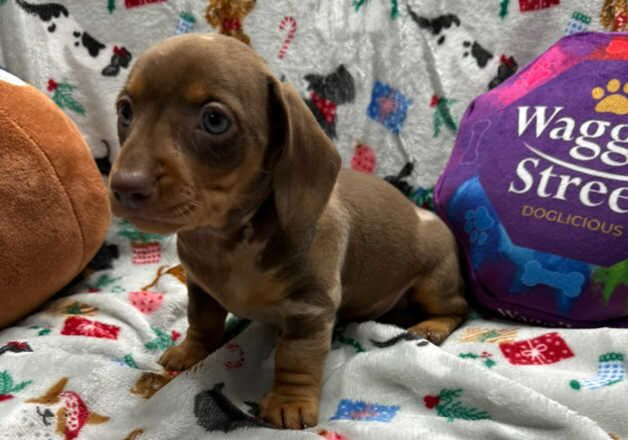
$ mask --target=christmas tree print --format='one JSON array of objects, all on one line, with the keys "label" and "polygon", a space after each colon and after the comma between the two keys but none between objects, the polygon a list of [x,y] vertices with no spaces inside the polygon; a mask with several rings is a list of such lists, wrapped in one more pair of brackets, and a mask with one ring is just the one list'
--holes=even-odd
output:
[{"label": "christmas tree print", "polygon": [[8,0],[0,0],[0,6],[1,6],[7,3]]},{"label": "christmas tree print", "polygon": [[61,108],[70,110],[80,115],[85,115],[85,108],[73,98],[72,94],[76,87],[64,82],[60,83],[57,82],[52,79],[49,79],[47,87],[48,91],[53,93],[52,100]]},{"label": "christmas tree print", "polygon": [[12,376],[6,371],[7,370],[0,372],[0,402],[14,398],[13,394],[21,391],[33,382],[31,381],[25,381],[15,384]]},{"label": "christmas tree print", "polygon": [[443,124],[453,132],[455,133],[458,128],[456,123],[451,115],[450,106],[457,102],[457,100],[449,99],[435,95],[433,95],[430,105],[430,107],[435,108],[433,119],[433,124],[434,132],[433,137],[438,137],[441,132],[441,128]]},{"label": "christmas tree print", "polygon": [[597,374],[589,379],[573,380],[570,381],[570,387],[575,390],[585,389],[594,390],[615,384],[624,380],[625,372],[624,356],[620,353],[612,352],[599,355],[599,361]]},{"label": "christmas tree print", "polygon": [[425,406],[430,409],[436,408],[437,413],[439,416],[447,418],[450,423],[456,419],[467,420],[486,420],[491,419],[490,415],[485,411],[470,407],[464,405],[459,399],[463,392],[463,389],[442,389],[437,396],[431,395],[427,395],[423,398]]},{"label": "christmas tree print", "polygon": [[181,336],[179,333],[174,330],[169,334],[158,328],[152,326],[152,329],[156,336],[155,338],[144,345],[147,350],[151,351],[164,350],[170,347],[175,345],[175,341]]},{"label": "christmas tree print", "polygon": [[[399,16],[399,11],[398,0],[390,0],[391,4],[391,8],[390,17],[393,20]],[[367,3],[368,0],[353,0],[353,5],[356,11],[360,11],[359,10],[363,5]]]},{"label": "christmas tree print", "polygon": [[107,0],[107,8],[110,14],[112,14],[116,8],[116,0]]},{"label": "christmas tree print", "polygon": [[628,286],[628,259],[606,268],[600,267],[594,270],[592,277],[594,283],[603,285],[602,295],[605,303],[607,306],[616,289],[621,285]]}]

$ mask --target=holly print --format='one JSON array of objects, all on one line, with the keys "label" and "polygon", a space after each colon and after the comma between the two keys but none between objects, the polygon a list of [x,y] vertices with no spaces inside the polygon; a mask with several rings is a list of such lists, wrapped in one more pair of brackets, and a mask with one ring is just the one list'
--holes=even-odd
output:
[{"label": "holly print", "polygon": [[71,336],[81,336],[110,339],[117,339],[120,329],[120,327],[90,320],[86,318],[77,316],[73,316],[66,319],[61,334]]},{"label": "holly print", "polygon": [[500,2],[500,6],[499,17],[503,19],[507,16],[508,12],[508,8],[510,1],[511,0],[501,0]]},{"label": "holly print", "polygon": [[21,382],[16,384],[13,378],[6,369],[5,371],[0,372],[0,402],[14,398],[13,394],[21,391],[33,382],[30,380]]},{"label": "holly print", "polygon": [[483,351],[480,355],[471,352],[465,353],[459,353],[459,357],[463,359],[477,359],[481,360],[484,365],[488,368],[491,368],[496,365],[496,362],[492,359],[493,355],[485,351]]},{"label": "holly print", "polygon": [[451,114],[450,106],[458,101],[433,95],[432,99],[430,103],[430,107],[435,108],[433,119],[433,124],[434,132],[433,137],[438,137],[441,132],[441,128],[443,124],[453,132],[457,131],[458,127]]},{"label": "holly print", "polygon": [[351,166],[353,170],[367,173],[371,174],[375,171],[376,159],[375,153],[371,147],[367,145],[363,144],[358,144],[355,148],[355,152],[353,157],[351,161]]},{"label": "holly print", "polygon": [[170,347],[175,345],[175,341],[182,335],[173,329],[170,335],[157,327],[151,327],[156,336],[155,338],[144,345],[147,350],[151,351],[164,350]]},{"label": "holly print", "polygon": [[485,411],[464,405],[459,399],[463,393],[463,389],[442,389],[438,395],[427,395],[423,397],[424,405],[429,409],[436,409],[438,415],[447,418],[450,423],[456,419],[467,420],[486,420],[491,419],[490,415]]},{"label": "holly print", "polygon": [[104,288],[119,281],[122,277],[113,278],[106,274],[102,274],[94,283],[90,283],[86,286],[89,292],[93,293],[101,291]]},{"label": "holly print", "polygon": [[68,83],[63,82],[59,83],[50,78],[46,89],[53,94],[52,99],[60,108],[70,110],[80,115],[85,115],[85,108],[80,103],[76,101],[72,95],[76,87]]}]

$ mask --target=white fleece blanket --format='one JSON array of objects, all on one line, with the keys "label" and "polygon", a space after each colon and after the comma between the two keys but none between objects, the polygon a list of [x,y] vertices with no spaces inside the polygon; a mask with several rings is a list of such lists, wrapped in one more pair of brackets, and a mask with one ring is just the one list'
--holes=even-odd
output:
[{"label": "white fleece blanket", "polygon": [[[326,365],[319,426],[303,432],[284,432],[261,427],[252,415],[272,379],[275,333],[270,329],[253,323],[193,370],[173,378],[155,362],[168,346],[178,343],[186,328],[186,293],[175,266],[174,238],[143,235],[116,220],[107,239],[108,258],[72,296],[63,298],[14,327],[0,332],[0,439],[245,439],[324,438],[333,439],[609,439],[609,433],[628,440],[628,382],[624,381],[628,329],[573,330],[539,328],[473,317],[441,347],[406,338],[400,328],[369,323],[339,329]],[[261,0],[240,22],[223,19],[224,27],[243,30],[279,76],[295,84],[338,146],[346,166],[384,176],[396,176],[407,162],[415,165],[409,176],[399,176],[395,183],[419,204],[430,204],[430,191],[452,147],[460,117],[469,101],[519,66],[523,66],[566,32],[602,29],[598,18],[602,2],[575,0],[450,0]],[[216,31],[203,20],[205,1],[169,0],[55,0],[0,0],[0,65],[45,91],[72,117],[84,133],[104,173],[117,149],[112,101],[135,58],[149,45],[176,32]],[[234,335],[245,325],[232,318],[228,325]]]},{"label": "white fleece blanket", "polygon": [[265,428],[253,417],[257,404],[272,382],[275,332],[260,324],[247,325],[230,317],[228,328],[236,337],[192,370],[171,378],[156,362],[166,348],[179,342],[186,329],[186,291],[175,269],[174,238],[142,235],[124,222],[117,221],[107,240],[114,268],[95,272],[76,294],[59,299],[15,327],[0,333],[0,439],[137,439],[166,440],[235,438],[248,439],[316,438],[341,439],[545,439],[586,440],[609,439],[609,432],[628,439],[628,382],[624,380],[628,330],[609,329],[585,330],[529,327],[473,317],[440,347],[406,337],[402,329],[370,322],[337,330],[325,370],[319,425],[304,432],[283,432]]}]

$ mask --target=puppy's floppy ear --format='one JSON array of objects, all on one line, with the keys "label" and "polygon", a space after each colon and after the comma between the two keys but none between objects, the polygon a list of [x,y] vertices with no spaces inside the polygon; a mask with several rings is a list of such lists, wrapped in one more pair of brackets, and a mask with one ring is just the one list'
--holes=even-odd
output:
[{"label": "puppy's floppy ear", "polygon": [[336,181],[341,164],[341,159],[335,146],[320,127],[311,112],[293,87],[270,77],[269,87],[271,144],[270,148],[276,159],[273,172],[273,186],[276,208],[282,229],[287,232],[305,231],[315,224],[328,201]]}]

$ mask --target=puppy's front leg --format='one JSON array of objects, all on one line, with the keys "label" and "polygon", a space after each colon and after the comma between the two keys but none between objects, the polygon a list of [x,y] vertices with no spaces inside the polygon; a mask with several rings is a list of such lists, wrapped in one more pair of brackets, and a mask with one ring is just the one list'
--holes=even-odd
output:
[{"label": "puppy's front leg", "polygon": [[334,313],[327,313],[320,315],[298,315],[287,319],[276,350],[275,363],[275,375],[272,389],[264,398],[260,406],[262,418],[281,428],[300,429],[317,425],[321,383],[324,364],[326,356],[330,349],[334,322]]},{"label": "puppy's front leg", "polygon": [[184,341],[178,345],[170,348],[159,358],[159,363],[169,370],[184,370],[201,361],[220,346],[224,333],[225,318],[227,313],[223,307],[193,282],[188,281],[188,316],[189,326]]}]

